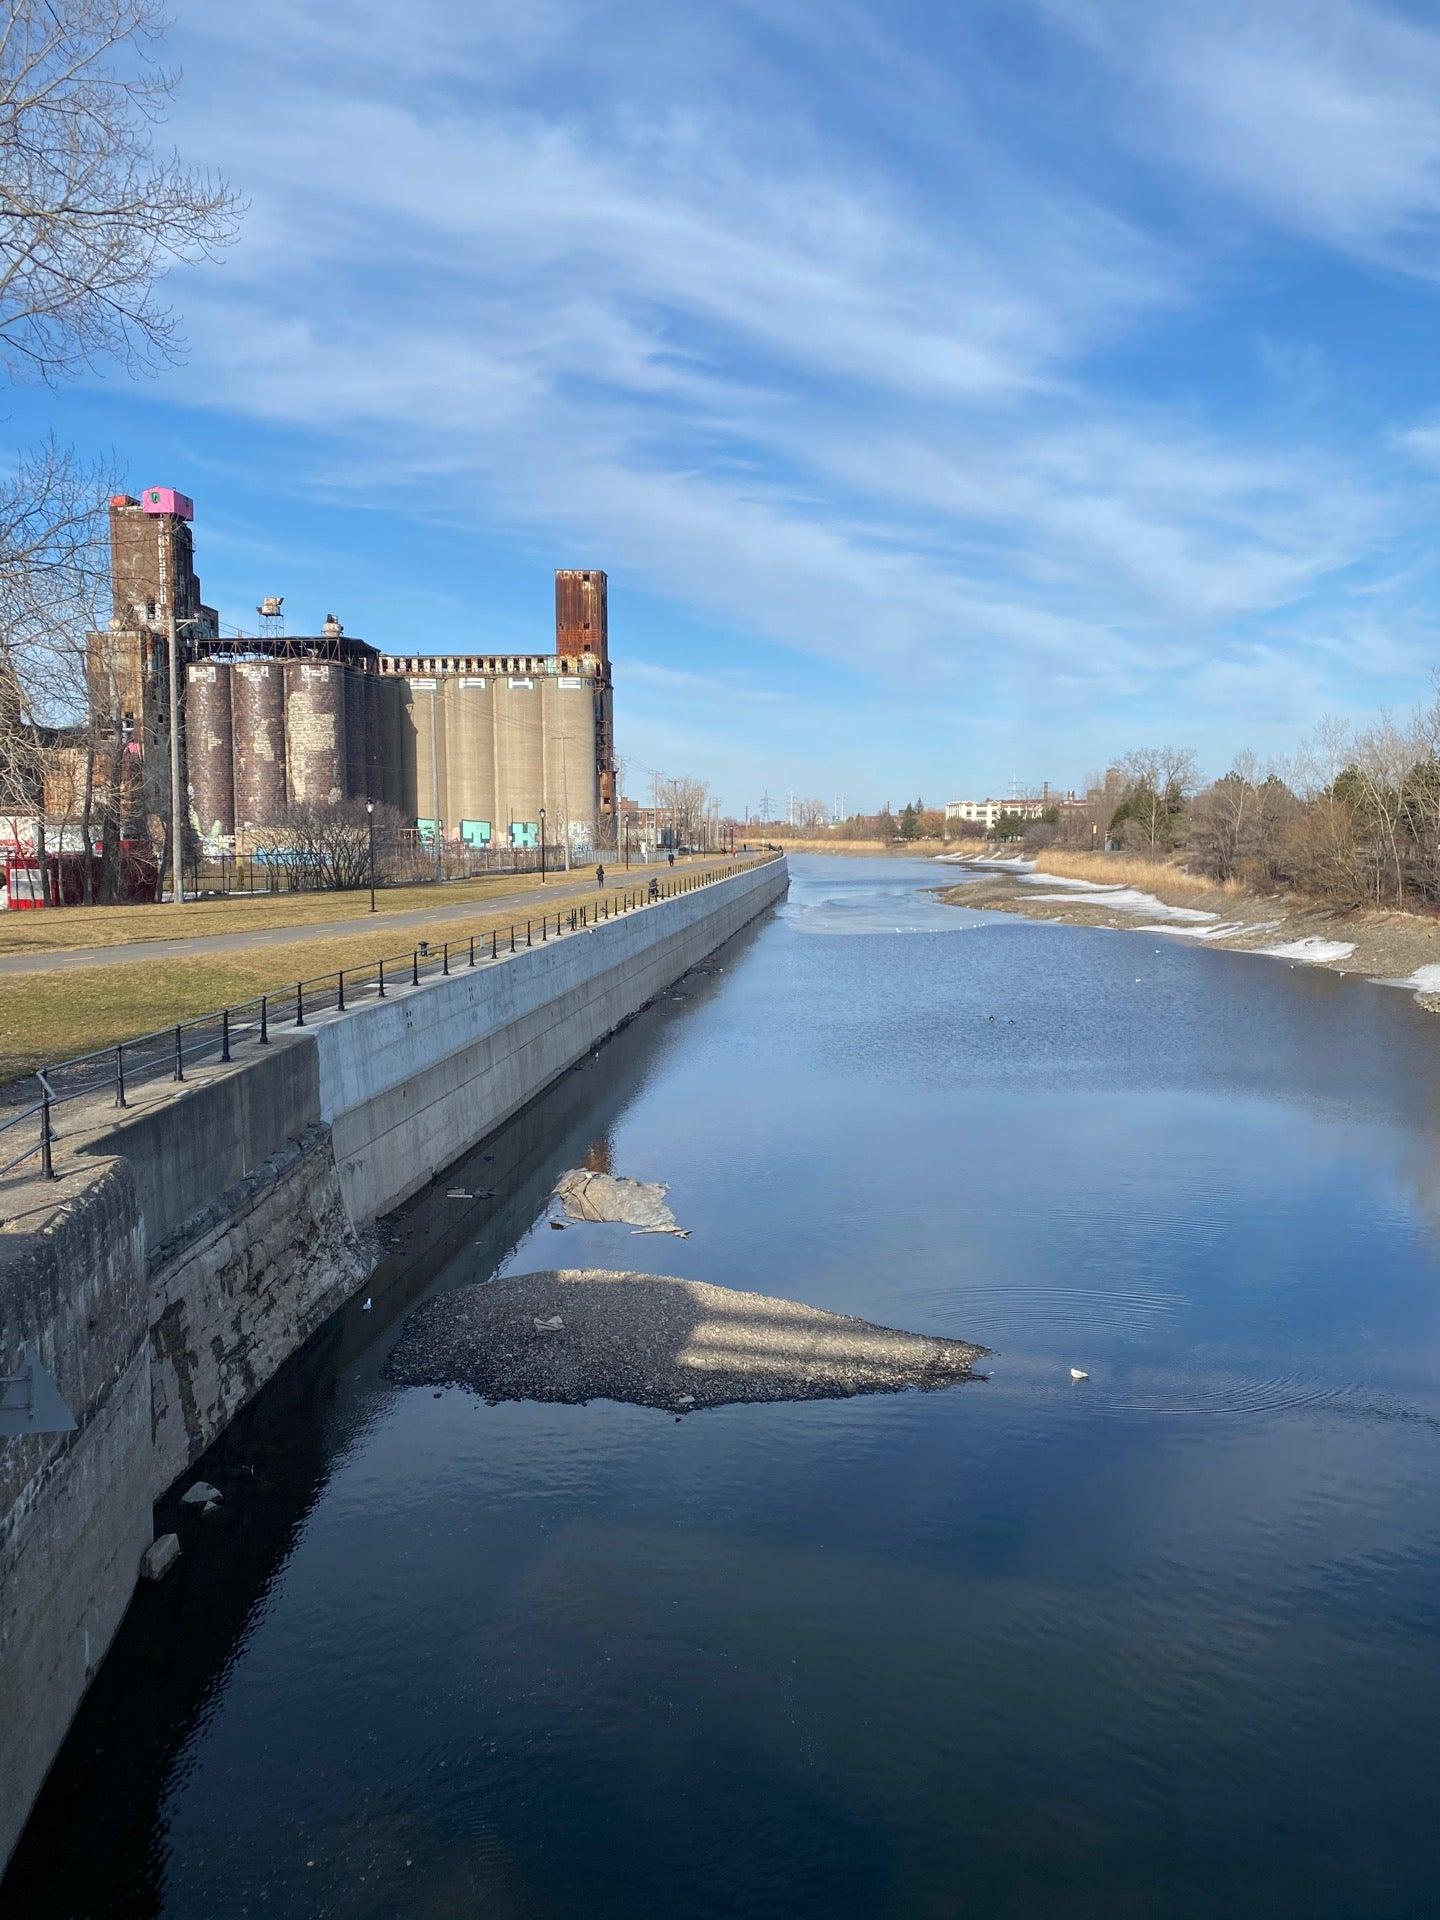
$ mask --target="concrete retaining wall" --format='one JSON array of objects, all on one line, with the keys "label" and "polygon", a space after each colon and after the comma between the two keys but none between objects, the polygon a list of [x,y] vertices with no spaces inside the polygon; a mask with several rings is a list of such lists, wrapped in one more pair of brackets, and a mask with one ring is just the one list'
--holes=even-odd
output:
[{"label": "concrete retaining wall", "polygon": [[312,1029],[318,1050],[320,1114],[330,1124],[343,1192],[357,1227],[394,1208],[505,1120],[675,979],[783,895],[789,882],[785,863],[778,861],[515,954],[500,964],[452,975],[421,994],[367,1005]]}]

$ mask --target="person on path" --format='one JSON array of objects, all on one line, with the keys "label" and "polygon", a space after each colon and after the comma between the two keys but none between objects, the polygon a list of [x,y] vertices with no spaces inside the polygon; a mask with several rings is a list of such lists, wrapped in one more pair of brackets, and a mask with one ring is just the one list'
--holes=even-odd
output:
[{"label": "person on path", "polygon": [[675,855],[673,851],[671,851],[668,856],[668,865],[673,869],[675,862]]},{"label": "person on path", "polygon": [[605,872],[603,864],[597,864],[596,871],[597,888],[603,889],[605,882]]}]

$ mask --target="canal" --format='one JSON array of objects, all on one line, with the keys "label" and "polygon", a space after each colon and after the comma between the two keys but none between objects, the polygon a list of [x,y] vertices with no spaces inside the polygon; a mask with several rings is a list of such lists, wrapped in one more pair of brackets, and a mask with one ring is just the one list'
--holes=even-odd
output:
[{"label": "canal", "polygon": [[[283,1916],[680,1920],[693,1916],[894,1916],[894,1920],[1409,1915],[1435,1911],[1440,1721],[1440,1023],[1395,990],[1133,933],[1067,928],[939,906],[929,863],[796,859],[790,901],[685,981],[395,1221],[375,1284],[284,1369],[197,1470],[225,1495],[216,1515],[163,1511],[185,1542],[177,1572],[139,1597],[61,1755],[0,1898],[16,1916]],[[409,1308],[436,1291],[553,1265],[631,1267],[754,1289],[992,1347],[986,1380],[946,1392],[668,1414],[629,1405],[488,1405],[463,1392],[390,1387],[381,1368]],[[584,1164],[666,1183],[685,1241],[600,1225],[550,1231],[545,1200],[560,1172]]]}]

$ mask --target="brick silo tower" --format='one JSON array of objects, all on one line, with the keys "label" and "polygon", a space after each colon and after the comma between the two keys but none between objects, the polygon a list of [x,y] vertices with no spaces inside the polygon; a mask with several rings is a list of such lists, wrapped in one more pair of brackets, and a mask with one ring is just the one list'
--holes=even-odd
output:
[{"label": "brick silo tower", "polygon": [[593,674],[597,682],[595,702],[595,742],[599,813],[596,823],[596,844],[609,849],[616,844],[616,803],[613,728],[613,700],[608,648],[607,575],[601,570],[558,569],[555,575],[556,649],[564,671]]}]

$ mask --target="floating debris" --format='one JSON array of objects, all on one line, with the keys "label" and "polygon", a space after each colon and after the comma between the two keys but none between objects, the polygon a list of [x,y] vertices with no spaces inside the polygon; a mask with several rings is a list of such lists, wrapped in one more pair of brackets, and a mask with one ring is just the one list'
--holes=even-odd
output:
[{"label": "floating debris", "polygon": [[690,1237],[687,1229],[680,1228],[664,1198],[669,1188],[661,1183],[648,1183],[585,1169],[574,1169],[563,1175],[554,1189],[554,1198],[562,1203],[571,1221],[586,1223],[612,1223],[629,1225],[637,1233],[669,1234],[678,1237]]},{"label": "floating debris", "polygon": [[1076,1382],[1088,1380],[1090,1376],[1088,1372],[1071,1366],[1070,1371],[1071,1380]]},{"label": "floating debris", "polygon": [[[574,1405],[605,1397],[675,1414],[730,1404],[844,1397],[872,1393],[943,1389],[977,1377],[973,1368],[987,1349],[954,1339],[910,1333],[796,1302],[672,1277],[601,1270],[550,1270],[462,1287],[426,1301],[411,1313],[385,1367],[386,1378],[405,1386],[465,1387],[492,1402],[528,1400]],[[563,1330],[564,1339],[533,1336]]]}]

